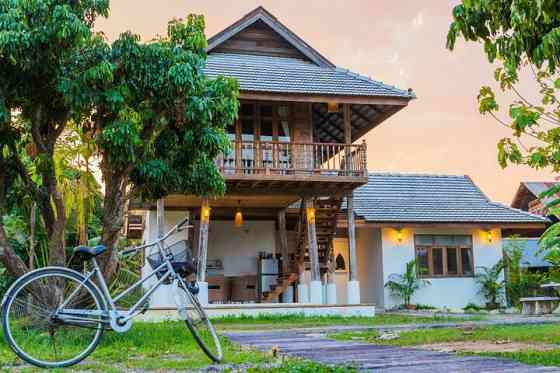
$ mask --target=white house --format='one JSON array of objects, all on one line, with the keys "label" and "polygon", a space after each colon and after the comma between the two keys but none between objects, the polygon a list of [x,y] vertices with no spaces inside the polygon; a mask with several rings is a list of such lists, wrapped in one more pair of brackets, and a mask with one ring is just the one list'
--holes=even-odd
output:
[{"label": "white house", "polygon": [[[177,223],[188,211],[195,226],[189,239],[198,262],[197,274],[202,298],[216,312],[270,312],[373,313],[375,308],[389,308],[400,302],[389,296],[384,287],[389,274],[403,272],[407,261],[417,258],[432,285],[421,290],[413,301],[438,306],[461,307],[471,301],[480,303],[473,277],[476,266],[492,266],[501,256],[501,232],[502,228],[544,227],[546,219],[490,202],[468,177],[458,176],[368,174],[365,134],[407,106],[416,97],[411,89],[403,90],[338,67],[260,6],[208,40],[206,74],[210,78],[222,75],[236,78],[240,88],[239,118],[226,129],[232,143],[232,150],[215,161],[228,186],[226,194],[216,199],[177,194],[166,197],[156,208],[156,203],[134,204],[131,210],[143,210],[143,241],[153,241],[160,231]],[[152,300],[151,308],[163,310],[174,306],[168,290],[162,289]]]}]

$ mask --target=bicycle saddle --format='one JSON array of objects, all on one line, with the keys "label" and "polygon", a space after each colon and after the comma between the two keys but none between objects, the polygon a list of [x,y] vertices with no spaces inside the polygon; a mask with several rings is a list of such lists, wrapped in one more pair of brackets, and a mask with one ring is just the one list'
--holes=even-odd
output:
[{"label": "bicycle saddle", "polygon": [[106,251],[106,247],[104,245],[90,246],[85,246],[81,245],[74,248],[73,251],[75,254],[79,254],[88,255],[94,257],[99,255]]}]

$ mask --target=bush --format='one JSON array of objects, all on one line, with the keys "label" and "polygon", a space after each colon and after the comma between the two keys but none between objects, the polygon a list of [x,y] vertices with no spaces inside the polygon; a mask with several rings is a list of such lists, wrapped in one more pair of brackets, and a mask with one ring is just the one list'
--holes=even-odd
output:
[{"label": "bush", "polygon": [[490,310],[497,309],[503,304],[504,296],[505,281],[501,280],[500,279],[504,266],[504,262],[501,260],[491,267],[480,266],[475,276],[475,280],[480,286],[479,293],[486,299],[486,308]]},{"label": "bush", "polygon": [[[504,247],[503,257],[506,279],[506,287],[505,287],[508,303],[512,306],[519,308],[521,307],[519,299],[523,297],[534,296],[542,291],[540,285],[549,281],[549,274],[540,271],[532,272],[527,267],[523,267],[521,262],[523,253],[522,247],[524,244],[524,240],[510,240],[506,247]],[[553,275],[554,271],[551,271],[550,275]]]},{"label": "bush", "polygon": [[391,294],[402,299],[405,307],[410,307],[413,294],[423,286],[430,284],[430,282],[419,278],[417,274],[416,265],[416,261],[412,260],[406,264],[405,274],[391,274],[388,279],[390,280],[384,286],[389,289]]}]

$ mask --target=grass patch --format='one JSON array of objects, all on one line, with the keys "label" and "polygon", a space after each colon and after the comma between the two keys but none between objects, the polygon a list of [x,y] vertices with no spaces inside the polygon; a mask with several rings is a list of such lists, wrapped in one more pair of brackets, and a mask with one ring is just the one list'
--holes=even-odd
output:
[{"label": "grass patch", "polygon": [[[125,369],[174,370],[196,369],[210,366],[211,362],[200,349],[183,322],[168,322],[156,323],[136,322],[128,333],[106,332],[97,348],[91,356],[75,368],[97,372],[119,372]],[[367,326],[415,323],[428,323],[465,320],[464,318],[444,316],[422,317],[403,315],[381,314],[374,317],[355,317],[325,316],[307,317],[303,315],[265,315],[257,317],[249,317],[245,316],[217,318],[212,321],[218,330],[256,330],[331,326],[336,325],[360,325]],[[261,365],[266,366],[277,361],[267,354],[241,348],[222,337],[225,364],[236,365]],[[280,368],[254,368],[254,372],[268,371],[311,372],[353,372],[351,367],[334,368],[307,362],[287,359]],[[0,333],[0,371],[11,371],[5,366],[15,366],[23,363],[9,348]],[[24,368],[20,372],[34,372],[40,370],[33,368]]]},{"label": "grass patch", "polygon": [[[388,345],[409,346],[448,342],[469,341],[506,341],[532,343],[541,343],[560,346],[560,324],[547,324],[545,325],[490,326],[466,332],[461,329],[455,328],[429,329],[401,332],[398,339],[388,340],[380,340],[376,338],[380,335],[375,331],[351,332],[334,334],[329,337],[339,340],[364,340],[371,343]],[[493,356],[516,360],[527,364],[538,365],[560,365],[560,348],[547,351],[540,351],[528,349],[517,352],[505,352],[477,353],[477,355]]]},{"label": "grass patch", "polygon": [[417,323],[430,323],[453,322],[480,320],[485,316],[477,316],[473,318],[456,317],[454,316],[435,315],[430,317],[393,314],[380,314],[373,317],[369,317],[317,316],[306,316],[302,314],[300,315],[260,315],[256,317],[246,316],[231,316],[213,319],[212,321],[215,327],[219,330],[247,330],[280,329],[335,326],[347,326],[351,325],[364,326],[389,325]]},{"label": "grass patch", "polygon": [[287,372],[292,373],[357,373],[357,368],[341,366],[336,367],[319,364],[314,362],[293,359],[284,361],[280,366],[274,367],[269,367],[251,368],[247,370],[250,373],[283,373]]},{"label": "grass patch", "polygon": [[[82,363],[77,366],[80,370],[89,369],[96,372],[121,371],[125,368],[150,369],[193,369],[202,368],[212,364],[196,343],[183,322],[144,323],[140,322],[134,324],[131,330],[123,334],[107,332],[103,335],[101,342],[95,351]],[[228,364],[261,364],[271,362],[271,358],[265,354],[240,348],[222,337],[222,346],[224,350],[224,361]],[[15,356],[2,337],[0,341],[0,366],[15,365],[22,364],[21,360]],[[38,371],[38,369],[30,369],[30,371]]]}]

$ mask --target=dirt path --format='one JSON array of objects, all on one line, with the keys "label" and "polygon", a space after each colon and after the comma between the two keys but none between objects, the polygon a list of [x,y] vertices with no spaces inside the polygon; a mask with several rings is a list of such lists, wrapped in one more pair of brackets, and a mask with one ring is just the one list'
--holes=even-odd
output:
[{"label": "dirt path", "polygon": [[356,342],[340,341],[331,340],[319,334],[299,331],[274,331],[272,332],[231,332],[223,334],[234,342],[263,351],[269,351],[276,345],[280,352],[287,355],[316,361],[321,363],[337,365],[351,365],[357,367],[361,371],[395,373],[443,372],[448,373],[459,372],[463,373],[498,372],[518,373],[523,372],[560,372],[560,368],[555,367],[530,366],[518,362],[502,359],[474,356],[460,356],[452,353],[413,348],[404,348],[392,346],[383,346]]}]

